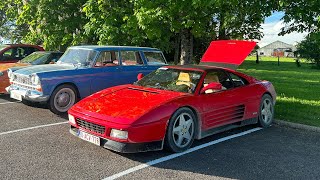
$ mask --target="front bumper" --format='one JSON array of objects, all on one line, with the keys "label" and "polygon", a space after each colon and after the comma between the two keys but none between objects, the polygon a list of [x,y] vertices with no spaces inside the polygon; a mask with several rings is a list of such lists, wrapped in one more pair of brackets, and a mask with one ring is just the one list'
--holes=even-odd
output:
[{"label": "front bumper", "polygon": [[43,93],[35,90],[26,89],[24,88],[11,85],[12,86],[7,87],[6,90],[9,94],[13,94],[13,93],[21,95],[21,98],[29,101],[36,102],[45,102],[49,100],[50,96],[43,95]]},{"label": "front bumper", "polygon": [[[122,153],[133,153],[151,151],[162,150],[163,148],[163,141],[157,141],[145,143],[128,143],[118,142],[113,140],[102,138],[100,136],[100,146],[105,148],[111,150]],[[70,133],[78,137],[78,129],[72,126],[71,125],[70,132]]]}]

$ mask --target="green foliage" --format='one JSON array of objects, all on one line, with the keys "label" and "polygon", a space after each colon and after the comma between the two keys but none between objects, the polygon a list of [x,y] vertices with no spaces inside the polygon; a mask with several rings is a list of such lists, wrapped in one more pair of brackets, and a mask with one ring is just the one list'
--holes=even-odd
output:
[{"label": "green foliage", "polygon": [[301,41],[298,45],[297,51],[300,56],[307,59],[308,60],[313,63],[318,67],[316,68],[320,68],[320,32],[316,32],[308,35],[305,40]]},{"label": "green foliage", "polygon": [[[53,50],[58,49],[63,50],[68,46],[82,43],[91,44],[148,46],[157,47],[167,52],[176,51],[175,57],[186,58],[191,59],[190,57],[181,55],[185,54],[192,56],[194,51],[197,58],[201,56],[204,50],[213,39],[260,39],[262,35],[260,29],[260,25],[264,20],[265,17],[270,15],[272,11],[278,8],[278,1],[272,0],[232,0],[228,1],[222,0],[185,0],[181,1],[173,0],[106,0],[30,0],[26,1],[16,0],[4,0],[0,2],[0,15],[7,26],[0,26],[5,28],[12,27],[16,27],[11,31],[16,33],[26,42],[37,44],[43,44],[47,50]],[[9,32],[8,28],[3,32]],[[15,26],[11,26],[12,22]]]},{"label": "green foliage", "polygon": [[86,0],[54,0],[56,1],[48,0],[33,0],[23,6],[24,11],[20,15],[19,22],[24,23],[29,23],[31,31],[26,38],[26,39],[34,42],[34,38],[41,38],[46,49],[58,49],[63,50],[68,46],[77,44],[83,41],[81,35],[83,31],[83,26],[87,21],[85,16],[81,9]]},{"label": "green foliage", "polygon": [[249,1],[233,0],[229,1],[221,0],[217,0],[215,4],[217,8],[214,14],[213,23],[217,25],[217,29],[218,39],[261,39],[262,35],[264,34],[260,31],[261,25],[264,21],[265,17],[270,16],[273,10],[277,9],[278,5],[278,1],[272,0],[255,0]]},{"label": "green foliage", "polygon": [[16,0],[3,0],[1,1],[0,2],[0,36],[4,38],[9,39],[14,42],[14,41],[19,42],[25,36],[28,31],[28,26],[25,24],[17,24],[16,22],[17,16],[18,18],[19,13],[18,13],[22,5],[22,1]]},{"label": "green foliage", "polygon": [[43,44],[46,50],[56,50],[58,49],[63,50],[70,45],[77,44],[84,41],[86,37],[82,35],[84,23],[86,25],[87,20],[83,12],[81,11],[82,7],[86,0],[32,0],[28,1],[14,0],[3,0],[0,4],[0,13],[5,11],[5,16],[1,13],[2,17],[5,17],[1,22],[5,22],[5,27],[9,27],[3,32],[7,33],[11,31],[16,33],[16,39],[22,38],[24,42],[36,44]]},{"label": "green foliage", "polygon": [[86,34],[96,36],[99,44],[108,45],[139,45],[143,44],[146,39],[140,31],[142,30],[137,27],[137,21],[133,14],[133,5],[132,1],[122,0],[112,0],[108,1],[98,0],[88,0],[84,6],[83,10],[90,21],[85,25]]},{"label": "green foliage", "polygon": [[288,0],[284,1],[280,1],[281,3],[281,8],[285,13],[285,14],[283,18],[284,22],[288,24],[283,28],[282,27],[282,31],[280,34],[282,35],[296,31],[299,32],[304,32],[306,31],[311,32],[315,32],[319,30],[320,26],[320,10],[319,12],[320,1],[318,0]]}]

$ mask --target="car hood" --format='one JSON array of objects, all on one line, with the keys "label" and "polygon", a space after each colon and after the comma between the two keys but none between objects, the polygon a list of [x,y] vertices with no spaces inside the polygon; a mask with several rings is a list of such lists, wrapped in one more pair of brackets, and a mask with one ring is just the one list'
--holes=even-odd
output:
[{"label": "car hood", "polygon": [[126,85],[119,89],[119,85],[114,88],[109,88],[92,95],[84,99],[72,107],[72,111],[73,110],[94,118],[101,119],[111,122],[119,124],[131,124],[140,117],[145,114],[151,110],[168,102],[174,99],[189,94],[184,93],[162,90],[131,85]]},{"label": "car hood", "polygon": [[25,75],[30,75],[36,73],[46,72],[62,70],[74,69],[77,68],[72,65],[68,65],[62,64],[64,65],[58,64],[48,64],[46,65],[40,65],[32,66],[17,70],[15,73]]},{"label": "car hood", "polygon": [[30,64],[22,63],[6,63],[4,64],[0,64],[0,71],[5,71],[9,69],[9,68],[18,67],[24,66],[28,66]]},{"label": "car hood", "polygon": [[200,62],[200,65],[210,65],[227,68],[235,69],[241,64],[254,48],[256,46],[256,42],[251,41],[229,40],[220,40],[218,41],[212,41],[210,45],[204,54]]}]

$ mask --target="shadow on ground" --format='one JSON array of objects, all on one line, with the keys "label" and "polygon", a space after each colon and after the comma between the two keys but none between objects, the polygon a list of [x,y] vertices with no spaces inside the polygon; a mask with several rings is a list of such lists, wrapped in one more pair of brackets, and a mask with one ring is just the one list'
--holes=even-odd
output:
[{"label": "shadow on ground", "polygon": [[[150,167],[128,176],[134,179],[144,178],[146,173],[150,177],[181,178],[185,178],[182,173],[193,173],[191,175],[203,175],[207,179],[209,175],[213,178],[221,177],[236,179],[301,179],[305,178],[310,179],[318,179],[320,168],[317,163],[320,162],[320,142],[318,141],[320,134],[313,133],[309,132],[307,133],[292,129],[280,128],[276,126],[259,131],[214,145],[159,164]],[[126,154],[122,156],[144,163],[170,154],[170,152],[160,151],[158,152],[153,152],[134,154]],[[195,142],[195,146],[250,129],[254,126],[248,126],[223,133],[211,136],[202,140]]]}]

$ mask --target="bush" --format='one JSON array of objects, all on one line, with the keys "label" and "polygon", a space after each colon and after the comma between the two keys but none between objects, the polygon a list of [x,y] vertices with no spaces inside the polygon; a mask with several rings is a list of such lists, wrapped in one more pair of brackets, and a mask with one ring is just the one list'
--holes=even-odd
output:
[{"label": "bush", "polygon": [[311,33],[304,39],[306,40],[301,41],[298,45],[297,51],[300,56],[301,57],[305,58],[309,61],[315,64],[316,67],[320,69],[320,32],[313,32],[315,33]]}]

